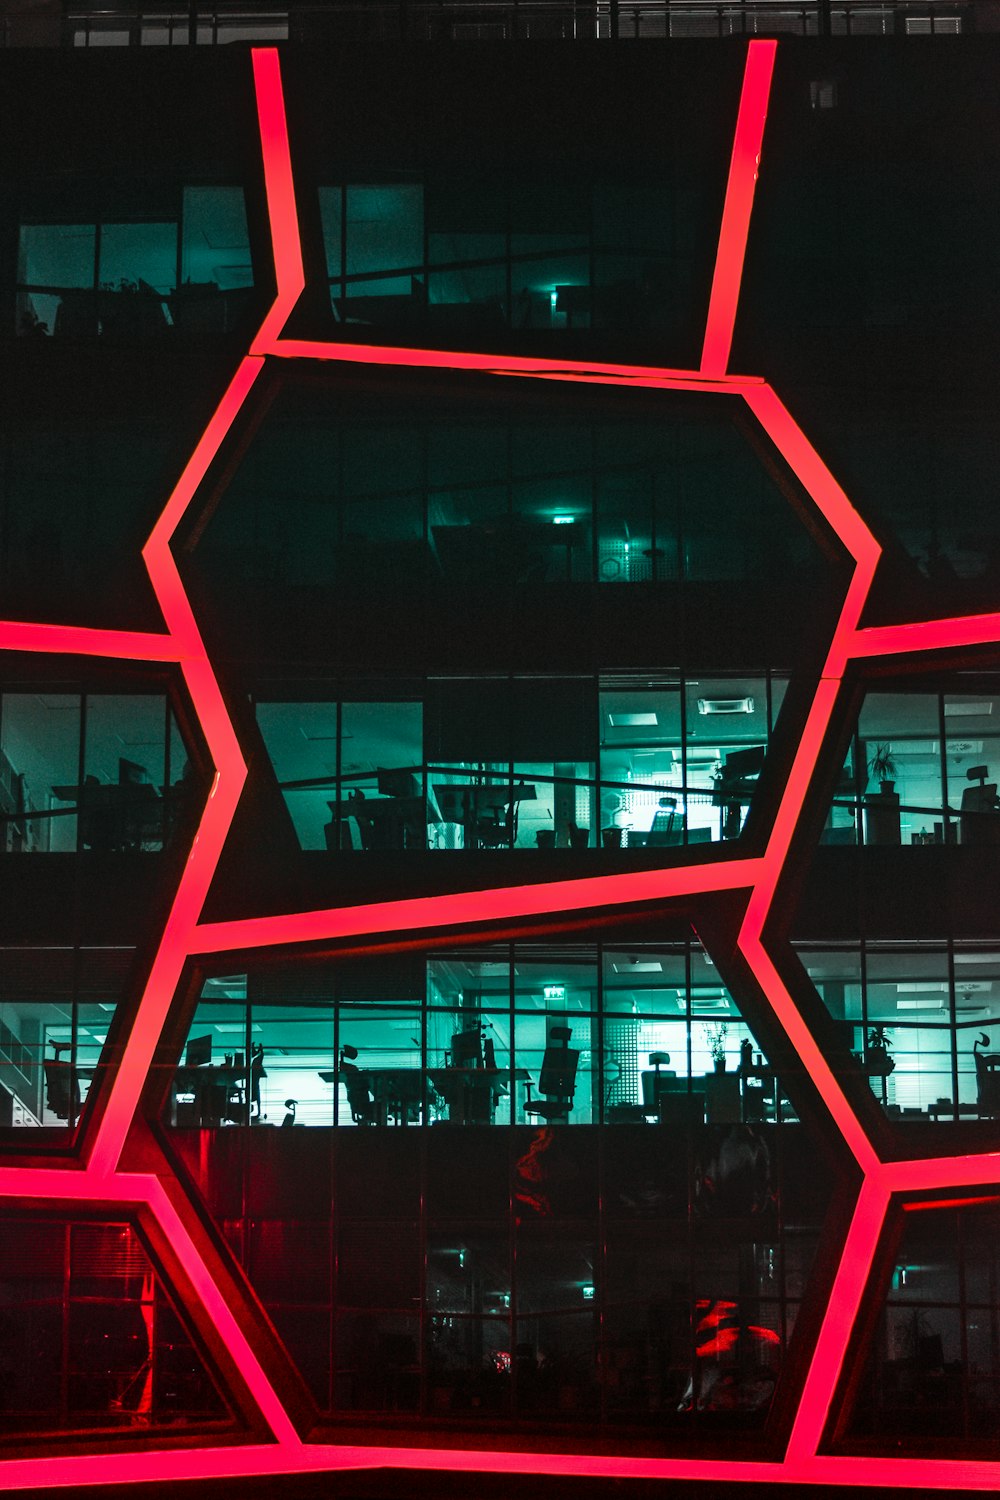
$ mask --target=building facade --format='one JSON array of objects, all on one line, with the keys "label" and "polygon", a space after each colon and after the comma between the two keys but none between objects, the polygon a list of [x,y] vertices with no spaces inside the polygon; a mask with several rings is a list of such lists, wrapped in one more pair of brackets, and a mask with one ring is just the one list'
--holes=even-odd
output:
[{"label": "building facade", "polygon": [[675,1480],[981,1485],[999,1459],[1000,1309],[995,1151],[1000,1089],[998,524],[995,505],[997,64],[990,5],[699,6],[642,10],[457,10],[345,11],[60,14],[47,34],[73,45],[3,49],[4,318],[0,813],[0,1470],[14,1487],[172,1480],[397,1467],[380,1494],[519,1470],[527,1483]]}]

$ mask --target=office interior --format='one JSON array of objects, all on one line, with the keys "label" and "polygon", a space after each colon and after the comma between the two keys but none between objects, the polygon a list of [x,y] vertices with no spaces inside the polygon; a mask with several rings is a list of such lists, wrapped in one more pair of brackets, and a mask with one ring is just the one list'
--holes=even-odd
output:
[{"label": "office interior", "polygon": [[766,673],[750,677],[606,676],[598,679],[511,677],[428,679],[410,701],[256,701],[256,720],[300,848],[336,852],[371,849],[666,849],[739,838],[757,788],[787,683],[784,674]]}]

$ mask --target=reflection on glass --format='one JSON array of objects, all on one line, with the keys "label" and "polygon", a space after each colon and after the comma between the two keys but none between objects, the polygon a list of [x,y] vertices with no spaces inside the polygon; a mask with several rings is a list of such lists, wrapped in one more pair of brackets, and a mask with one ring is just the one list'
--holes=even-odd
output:
[{"label": "reflection on glass", "polygon": [[6,1435],[74,1429],[151,1429],[223,1419],[227,1414],[209,1374],[182,1327],[135,1229],[126,1222],[72,1222],[7,1214],[2,1225],[5,1360],[16,1374],[0,1415],[0,1427]]},{"label": "reflection on glass", "polygon": [[768,1061],[703,949],[682,944],[598,949],[594,946],[519,944],[412,959],[365,959],[312,968],[208,979],[179,1061],[170,1109],[174,1124],[217,1129],[238,1124],[331,1125],[379,1128],[441,1123],[453,1126],[530,1125],[544,1131],[559,1125],[596,1123],[755,1124],[793,1118]]},{"label": "reflection on glass", "polygon": [[1000,1116],[1000,1016],[992,996],[1000,991],[1000,959],[994,951],[956,943],[950,952],[935,944],[882,947],[873,943],[826,949],[802,945],[798,955],[835,1022],[839,1051],[834,1063],[845,1067],[850,1056],[869,1081],[873,1093],[891,1118],[903,1122],[918,1120],[992,1119]]},{"label": "reflection on glass", "polygon": [[89,1095],[117,1006],[129,976],[132,949],[8,948],[0,951],[0,1128],[43,1126],[71,1131],[78,1122]]},{"label": "reflection on glass", "polygon": [[6,693],[0,705],[0,790],[5,812],[3,848],[9,852],[67,852],[77,848],[80,765],[81,702],[79,695]]},{"label": "reflection on glass", "polygon": [[186,757],[175,722],[162,695],[140,695],[4,694],[0,706],[0,808],[3,836],[0,847],[7,852],[72,852],[78,849],[102,853],[147,852],[159,851],[174,828],[194,815],[198,797],[195,775]]},{"label": "reflection on glass", "polygon": [[960,1441],[969,1452],[992,1440],[997,1417],[1000,1368],[995,1331],[1000,1304],[997,1294],[997,1210],[994,1205],[932,1210],[903,1214],[901,1240],[868,1357],[864,1381],[867,1398],[854,1404],[847,1431],[864,1439],[869,1451],[898,1451],[899,1443],[919,1434],[921,1440],[939,1438],[950,1444]]}]

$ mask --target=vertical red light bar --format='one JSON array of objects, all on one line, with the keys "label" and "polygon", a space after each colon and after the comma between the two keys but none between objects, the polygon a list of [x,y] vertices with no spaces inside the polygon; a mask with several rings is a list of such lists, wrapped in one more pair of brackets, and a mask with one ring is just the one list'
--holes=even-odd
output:
[{"label": "vertical red light bar", "polygon": [[720,377],[727,371],[762,143],[777,42],[769,40],[750,42],[739,106],[700,366],[702,375]]},{"label": "vertical red light bar", "polygon": [[278,54],[274,48],[254,48],[251,53],[253,65],[268,212],[277,295],[252,344],[250,354],[260,355],[270,352],[305,285],[288,131]]}]

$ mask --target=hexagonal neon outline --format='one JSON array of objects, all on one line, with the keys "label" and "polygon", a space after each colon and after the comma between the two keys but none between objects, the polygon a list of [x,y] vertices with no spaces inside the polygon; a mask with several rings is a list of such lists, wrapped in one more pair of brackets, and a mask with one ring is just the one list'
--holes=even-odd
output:
[{"label": "hexagonal neon outline", "polygon": [[[0,1198],[31,1202],[143,1204],[172,1238],[202,1306],[224,1332],[273,1443],[0,1460],[0,1480],[7,1489],[383,1467],[587,1476],[684,1478],[996,1489],[1000,1463],[960,1460],[918,1460],[824,1455],[818,1451],[883,1221],[893,1194],[947,1187],[997,1193],[1000,1153],[885,1163],[880,1161],[796,1008],[761,938],[847,664],[866,657],[957,648],[1000,641],[1000,612],[863,629],[859,623],[880,554],[877,542],[769,385],[760,378],[726,373],[777,43],[749,43],[700,366],[696,371],[287,340],[280,335],[305,284],[277,52],[266,48],[252,52],[277,294],[155,526],[142,554],[168,631],[162,634],[0,621],[0,649],[177,663],[217,770],[131,1029],[125,1055],[80,1166],[54,1168],[0,1167]],[[188,957],[238,948],[510,918],[738,888],[751,890],[738,945],[805,1067],[809,1070],[863,1173],[863,1183],[783,1460],[741,1461],[415,1449],[303,1442],[220,1289],[210,1275],[159,1176],[117,1170],[126,1135],[183,967]],[[491,374],[742,396],[855,562],[854,572],[763,856],[717,863],[219,923],[200,923],[203,904],[246,779],[246,767],[169,544],[268,357],[484,371]]]}]

